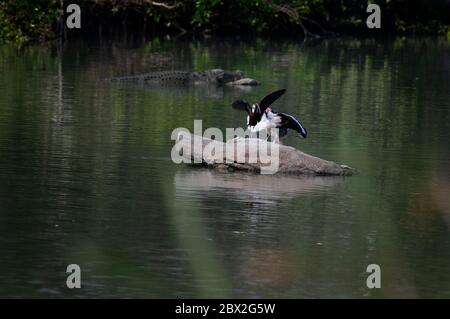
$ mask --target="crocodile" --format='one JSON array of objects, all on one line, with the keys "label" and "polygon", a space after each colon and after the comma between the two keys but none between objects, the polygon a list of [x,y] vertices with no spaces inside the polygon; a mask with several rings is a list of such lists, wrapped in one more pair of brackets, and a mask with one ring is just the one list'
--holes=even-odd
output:
[{"label": "crocodile", "polygon": [[143,74],[110,78],[106,79],[112,82],[129,83],[151,84],[166,85],[182,85],[206,83],[213,84],[220,86],[226,85],[231,86],[256,86],[260,84],[259,81],[249,78],[245,78],[242,72],[238,70],[234,71],[229,71],[221,69],[210,69],[212,70],[198,71],[166,71],[154,72]]}]

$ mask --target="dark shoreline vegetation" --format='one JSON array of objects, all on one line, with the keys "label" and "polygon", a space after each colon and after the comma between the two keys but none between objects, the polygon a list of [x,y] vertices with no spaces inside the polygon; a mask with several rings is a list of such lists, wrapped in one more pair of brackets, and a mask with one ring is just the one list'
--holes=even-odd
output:
[{"label": "dark shoreline vegetation", "polygon": [[[106,34],[119,30],[123,32],[136,32],[161,35],[200,34],[289,34],[301,37],[320,37],[338,34],[366,34],[370,31],[370,35],[407,34],[437,34],[450,36],[449,14],[450,8],[450,1],[434,0],[406,0],[388,1],[345,0],[341,1],[329,0],[258,0],[254,1],[220,0],[164,0],[160,1],[142,0],[119,1],[115,0],[74,0],[70,1],[52,0],[0,0],[0,42],[18,43],[47,41],[58,37],[58,24],[61,14],[60,8],[72,3],[79,4],[81,8],[82,26],[81,30],[70,30],[68,36],[97,33]],[[369,30],[366,26],[366,9],[369,2],[380,5],[382,16],[382,28]]]}]

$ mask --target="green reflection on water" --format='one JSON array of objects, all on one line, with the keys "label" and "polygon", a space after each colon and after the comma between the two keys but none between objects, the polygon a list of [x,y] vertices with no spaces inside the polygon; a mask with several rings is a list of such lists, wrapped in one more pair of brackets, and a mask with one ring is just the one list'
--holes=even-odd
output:
[{"label": "green reflection on water", "polygon": [[[259,39],[248,41],[215,40],[198,42],[153,40],[137,46],[112,41],[106,44],[74,42],[64,48],[61,59],[53,47],[35,46],[20,48],[0,47],[0,248],[0,295],[42,297],[366,297],[449,297],[450,226],[450,174],[448,157],[450,99],[449,95],[450,51],[448,40],[426,38],[420,39],[373,40],[337,39],[306,46],[296,42]],[[317,156],[358,167],[360,175],[343,179],[266,178],[215,173],[176,166],[170,161],[171,131],[179,126],[193,129],[193,120],[202,118],[204,127],[233,127],[245,125],[245,117],[229,107],[236,97],[256,101],[270,91],[284,87],[288,92],[274,107],[299,117],[311,133],[305,141],[291,134],[285,142]],[[241,70],[262,82],[262,86],[244,91],[211,87],[150,87],[108,84],[99,78],[164,69],[205,69],[218,67]],[[83,273],[83,289],[74,292],[65,288],[65,269],[68,263],[79,263]],[[372,262],[382,266],[382,290],[370,291],[365,287],[365,267]]]}]

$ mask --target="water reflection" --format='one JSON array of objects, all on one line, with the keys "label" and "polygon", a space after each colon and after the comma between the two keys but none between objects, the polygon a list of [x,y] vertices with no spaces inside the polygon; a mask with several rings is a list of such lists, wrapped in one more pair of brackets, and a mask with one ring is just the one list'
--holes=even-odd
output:
[{"label": "water reflection", "polygon": [[[326,192],[343,181],[342,177],[317,177],[249,174],[225,172],[199,168],[179,171],[174,175],[174,183],[176,192],[174,218],[178,235],[187,251],[201,253],[203,260],[196,254],[191,255],[191,260],[197,260],[194,264],[200,264],[207,258],[209,266],[200,274],[196,272],[198,279],[196,280],[198,289],[205,289],[216,296],[245,296],[260,297],[266,295],[255,290],[278,289],[283,286],[301,278],[301,264],[299,252],[294,250],[280,247],[260,247],[249,241],[260,228],[261,236],[267,240],[283,228],[283,216],[276,216],[285,212],[282,207],[294,198],[310,193]],[[246,281],[249,285],[245,293],[239,289],[234,289],[228,285],[206,280],[211,274],[225,282]],[[196,210],[183,208],[188,202],[191,207],[207,207],[211,210],[221,210],[223,214],[199,214]],[[217,265],[228,264],[228,272]],[[223,236],[227,236],[229,243],[223,241]],[[300,210],[292,212],[296,214],[301,214]],[[273,231],[262,231],[271,227]],[[234,274],[229,275],[230,268]]]},{"label": "water reflection", "polygon": [[269,205],[277,201],[288,200],[294,197],[311,192],[325,191],[341,182],[344,178],[329,176],[325,177],[315,176],[266,175],[230,172],[222,172],[211,169],[193,169],[188,171],[181,171],[176,173],[174,177],[174,182],[178,196],[188,196],[202,198],[207,194],[209,198],[213,198],[222,196],[229,200],[242,201],[246,203],[263,203]]}]

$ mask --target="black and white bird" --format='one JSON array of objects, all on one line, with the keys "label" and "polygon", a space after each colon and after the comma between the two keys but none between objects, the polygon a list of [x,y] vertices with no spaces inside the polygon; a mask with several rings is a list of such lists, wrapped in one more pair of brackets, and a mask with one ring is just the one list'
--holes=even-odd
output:
[{"label": "black and white bird", "polygon": [[291,115],[284,113],[278,113],[271,108],[271,105],[286,92],[285,88],[271,93],[266,96],[258,103],[251,105],[246,100],[238,100],[232,103],[232,108],[239,110],[247,111],[247,128],[253,133],[272,128],[279,128],[279,137],[284,137],[287,133],[288,129],[292,129],[298,132],[303,138],[307,138],[307,131],[301,122]]}]

